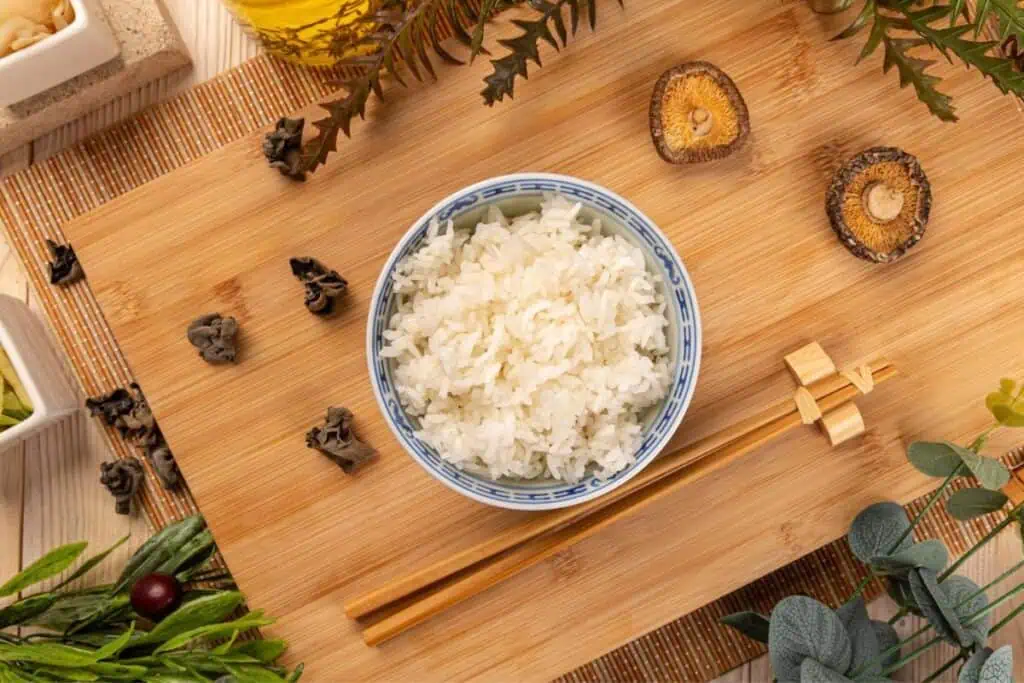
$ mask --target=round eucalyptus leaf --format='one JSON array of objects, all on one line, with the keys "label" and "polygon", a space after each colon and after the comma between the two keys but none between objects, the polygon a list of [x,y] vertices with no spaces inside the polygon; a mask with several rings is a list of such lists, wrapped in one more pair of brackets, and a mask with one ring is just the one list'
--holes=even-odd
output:
[{"label": "round eucalyptus leaf", "polygon": [[[877,637],[879,652],[881,654],[891,649],[899,644],[901,639],[893,626],[884,621],[872,620],[871,625]],[[898,648],[891,653],[881,658],[880,668],[886,668],[896,663],[902,657]]]},{"label": "round eucalyptus leaf", "polygon": [[1010,645],[1005,645],[996,650],[987,658],[981,668],[979,679],[979,683],[1013,683],[1013,664],[1012,649]]},{"label": "round eucalyptus leaf", "polygon": [[847,671],[852,657],[852,646],[843,624],[834,612],[816,600],[803,596],[790,596],[779,602],[772,611],[769,627],[769,657],[776,676],[780,681],[794,681],[800,679],[800,666],[805,659],[810,658],[835,671]]},{"label": "round eucalyptus leaf", "polygon": [[808,658],[804,659],[800,667],[799,683],[852,683],[853,680],[825,666],[813,659]]},{"label": "round eucalyptus leaf", "polygon": [[762,643],[768,643],[769,629],[769,620],[762,615],[751,611],[744,611],[725,616],[720,620],[722,624],[730,626],[748,637]]},{"label": "round eucalyptus leaf", "polygon": [[946,595],[953,606],[961,624],[977,646],[984,646],[987,640],[991,622],[989,613],[969,624],[965,623],[969,617],[988,606],[988,598],[975,582],[965,576],[955,575],[945,580],[940,584],[940,588]]},{"label": "round eucalyptus leaf", "polygon": [[972,656],[967,660],[959,672],[958,683],[980,683],[981,669],[986,660],[992,655],[993,651],[991,648],[981,648],[974,652]]},{"label": "round eucalyptus leaf", "polygon": [[864,674],[877,674],[881,672],[880,662],[874,661],[880,653],[878,639],[867,612],[863,598],[859,597],[846,603],[836,610],[836,614],[842,623],[851,642],[851,663],[845,673],[849,674],[853,671],[858,671]]},{"label": "round eucalyptus leaf", "polygon": [[943,442],[956,452],[966,466],[984,488],[996,491],[1006,485],[1010,477],[1009,470],[998,460],[982,456],[967,448],[948,442]]},{"label": "round eucalyptus leaf", "polygon": [[891,502],[884,502],[874,504],[866,508],[853,520],[848,536],[848,541],[854,555],[864,563],[869,564],[872,558],[882,556],[908,548],[913,544],[912,534],[907,534],[895,549],[893,547],[896,542],[910,527],[910,522],[904,509],[898,504]]},{"label": "round eucalyptus leaf", "polygon": [[946,504],[949,514],[957,520],[966,521],[1000,510],[1009,500],[1007,496],[1000,491],[981,488],[970,488],[957,491],[947,500]]},{"label": "round eucalyptus leaf", "polygon": [[955,646],[967,647],[973,642],[973,638],[961,624],[954,605],[939,585],[937,579],[937,573],[929,569],[915,569],[909,573],[909,582],[913,595],[924,616],[935,629],[938,634]]},{"label": "round eucalyptus leaf", "polygon": [[897,604],[911,613],[920,616],[921,612],[914,598],[909,584],[909,580],[907,576],[888,575],[885,581],[886,591]]},{"label": "round eucalyptus leaf", "polygon": [[936,539],[930,539],[888,556],[883,556],[872,558],[870,564],[871,568],[878,574],[891,575],[905,575],[909,570],[922,567],[931,569],[937,572],[943,570],[948,562],[948,552],[943,542]]},{"label": "round eucalyptus leaf", "polygon": [[960,456],[945,442],[912,442],[908,449],[908,459],[914,467],[923,473],[935,477],[946,477],[953,473],[962,462]]}]

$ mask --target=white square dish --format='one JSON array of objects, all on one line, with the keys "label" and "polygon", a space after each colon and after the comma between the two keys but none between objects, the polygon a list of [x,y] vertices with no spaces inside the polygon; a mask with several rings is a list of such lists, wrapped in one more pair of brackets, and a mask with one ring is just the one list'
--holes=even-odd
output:
[{"label": "white square dish", "polygon": [[70,0],[75,12],[75,18],[69,26],[24,49],[0,58],[0,106],[7,106],[31,97],[111,60],[119,55],[120,48],[98,6],[91,0]]},{"label": "white square dish", "polygon": [[60,419],[77,411],[78,400],[68,381],[61,363],[50,341],[49,336],[41,321],[24,303],[10,296],[0,295],[0,344],[7,354],[33,405],[33,413],[28,419],[0,434],[0,451],[47,427]]}]

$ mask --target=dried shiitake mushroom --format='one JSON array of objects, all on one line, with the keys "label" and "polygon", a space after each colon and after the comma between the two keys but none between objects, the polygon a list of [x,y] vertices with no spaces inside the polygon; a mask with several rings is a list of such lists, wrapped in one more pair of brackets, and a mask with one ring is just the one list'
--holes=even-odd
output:
[{"label": "dried shiitake mushroom", "polygon": [[653,93],[650,110],[650,125],[653,141],[660,156],[668,162],[676,164],[704,162],[727,157],[744,144],[750,130],[748,109],[733,80],[717,67],[707,62],[698,61],[685,63],[668,70],[658,80]]},{"label": "dried shiitake mushroom", "polygon": [[857,155],[836,172],[827,194],[826,209],[833,229],[842,243],[857,257],[877,263],[889,263],[901,257],[922,238],[928,221],[931,205],[931,192],[928,180],[917,159],[898,148],[876,146]]}]

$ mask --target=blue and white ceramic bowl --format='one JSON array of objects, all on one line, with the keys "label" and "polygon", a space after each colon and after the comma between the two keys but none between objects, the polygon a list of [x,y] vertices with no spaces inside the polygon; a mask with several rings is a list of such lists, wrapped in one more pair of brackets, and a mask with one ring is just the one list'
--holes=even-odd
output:
[{"label": "blue and white ceramic bowl", "polygon": [[[632,478],[652,461],[677,429],[693,396],[701,359],[701,327],[696,298],[691,280],[672,244],[652,221],[626,200],[603,187],[572,177],[540,173],[524,173],[491,178],[450,195],[428,211],[409,230],[391,254],[378,279],[369,314],[367,337],[367,358],[372,385],[380,407],[399,442],[424,469],[447,486],[482,503],[510,509],[545,510],[579,504],[609,492]],[[560,193],[583,203],[582,214],[588,221],[600,217],[606,234],[620,234],[644,250],[650,268],[660,275],[668,306],[670,354],[673,379],[669,395],[645,415],[643,438],[633,464],[610,478],[601,479],[593,475],[573,484],[552,480],[496,480],[464,471],[444,461],[434,449],[416,437],[418,422],[402,408],[392,378],[391,359],[382,358],[383,334],[396,307],[392,274],[398,263],[421,246],[432,218],[454,221],[457,228],[472,227],[483,217],[489,205],[497,205],[509,216],[537,210],[544,193]]]}]

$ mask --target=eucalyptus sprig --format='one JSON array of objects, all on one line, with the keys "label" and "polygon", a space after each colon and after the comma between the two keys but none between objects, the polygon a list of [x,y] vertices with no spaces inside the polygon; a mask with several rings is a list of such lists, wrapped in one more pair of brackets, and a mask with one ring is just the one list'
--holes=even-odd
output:
[{"label": "eucalyptus sprig", "polygon": [[[244,603],[243,595],[229,586],[210,588],[192,584],[186,590],[180,606],[156,624],[134,613],[128,593],[139,579],[155,572],[172,575],[182,582],[212,577],[205,567],[216,550],[203,518],[195,515],[167,527],[140,547],[128,562],[118,579],[112,584],[73,590],[68,585],[88,574],[126,539],[82,563],[54,588],[25,595],[0,611],[0,681],[28,682],[71,681],[135,681],[149,683],[181,683],[185,681],[217,681],[221,683],[283,683],[299,680],[302,666],[291,672],[276,663],[287,647],[282,640],[239,640],[240,636],[274,622],[260,611],[232,617]],[[0,597],[21,593],[72,568],[88,546],[83,542],[57,547],[0,586]],[[20,627],[34,627],[30,635],[19,634]]]},{"label": "eucalyptus sprig", "polygon": [[[977,3],[973,18],[969,13],[965,0],[950,0],[946,3],[925,7],[917,0],[865,0],[861,10],[848,28],[837,35],[835,39],[847,39],[868,27],[868,38],[858,60],[862,60],[875,52],[880,45],[884,48],[883,70],[887,73],[895,67],[899,75],[900,87],[912,86],[917,96],[935,116],[944,121],[957,121],[951,97],[937,89],[942,79],[927,70],[936,62],[919,56],[922,48],[930,48],[951,63],[956,59],[990,79],[1002,93],[1024,96],[1024,76],[1018,68],[1016,57],[1000,49],[1010,41],[1017,45],[1024,40],[1024,11],[1015,0],[986,0]],[[990,21],[997,24],[1000,40],[979,40],[980,35]]]},{"label": "eucalyptus sprig", "polygon": [[[1005,427],[1024,427],[1024,387],[1004,378],[998,390],[986,396],[986,405],[996,422],[965,447],[948,441],[912,443],[908,449],[908,461],[921,472],[944,479],[912,521],[902,506],[888,501],[871,505],[854,518],[847,538],[852,552],[867,568],[868,574],[845,603],[835,610],[809,597],[793,596],[778,602],[769,618],[749,611],[727,616],[722,622],[767,645],[777,680],[807,683],[878,682],[944,641],[958,649],[954,656],[923,681],[929,682],[959,664],[959,683],[1012,683],[1012,652],[1007,646],[994,651],[986,646],[989,638],[1024,610],[1022,605],[993,626],[991,612],[1024,592],[1023,582],[990,600],[989,591],[1024,567],[1023,559],[984,587],[954,573],[964,562],[1011,524],[1021,525],[1024,504],[1007,509],[1009,499],[1001,490],[1012,475],[1000,461],[980,454],[993,430]],[[916,540],[914,532],[925,515],[945,498],[955,479],[971,477],[980,485],[958,490],[946,499],[947,512],[956,519],[965,520],[1005,510],[1005,516],[993,529],[951,564],[946,546],[937,539]],[[861,593],[874,578],[884,580],[889,594],[900,607],[895,617],[887,623],[868,619]],[[925,618],[927,625],[901,641],[891,625],[908,613]],[[931,634],[922,644],[914,642]]]}]

